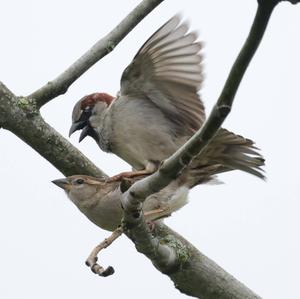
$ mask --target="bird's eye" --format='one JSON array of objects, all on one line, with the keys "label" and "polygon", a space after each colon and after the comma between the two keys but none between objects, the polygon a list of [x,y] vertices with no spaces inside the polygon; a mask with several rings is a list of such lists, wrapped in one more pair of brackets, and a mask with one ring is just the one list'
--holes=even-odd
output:
[{"label": "bird's eye", "polygon": [[84,183],[84,180],[82,179],[76,179],[75,182],[75,184],[79,185]]}]

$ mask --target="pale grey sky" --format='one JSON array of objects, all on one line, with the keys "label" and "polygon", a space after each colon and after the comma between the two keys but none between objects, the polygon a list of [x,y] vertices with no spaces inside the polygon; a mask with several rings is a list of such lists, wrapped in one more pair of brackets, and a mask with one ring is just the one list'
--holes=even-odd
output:
[{"label": "pale grey sky", "polygon": [[[264,298],[281,299],[299,299],[299,260],[300,194],[299,188],[300,144],[298,135],[300,47],[299,35],[300,21],[300,7],[282,3],[275,10],[264,39],[240,87],[232,113],[225,122],[225,127],[255,141],[265,157],[267,183],[239,171],[220,176],[225,185],[196,187],[191,193],[189,204],[165,222],[186,237],[204,253]],[[133,298],[185,298],[175,289],[169,279],[155,270],[148,260],[136,252],[132,243],[123,237],[102,255],[103,264],[115,266],[116,274],[105,279],[93,275],[83,263],[94,245],[108,235],[87,220],[57,187],[49,182],[62,176],[56,169],[11,133],[0,129],[1,200],[0,219],[1,254],[0,259],[0,297],[5,299],[26,298],[116,298],[124,294]],[[0,78],[16,95],[26,95],[55,77],[119,22],[140,1],[136,0],[118,1],[62,1],[13,0],[2,1],[0,23],[1,33]],[[72,107],[77,100],[87,93],[105,91],[114,94],[118,91],[121,73],[145,40],[163,23],[180,10],[192,27],[200,32],[200,39],[205,42],[205,84],[201,93],[208,112],[217,99],[229,70],[248,32],[256,7],[256,0],[196,1],[167,0],[152,13],[111,53],[86,73],[69,89],[68,93],[54,100],[43,108],[42,113],[46,120],[67,138]],[[91,139],[78,144],[78,135],[74,134],[72,142],[107,173],[114,174],[128,169],[127,165],[115,156],[102,153]]]}]

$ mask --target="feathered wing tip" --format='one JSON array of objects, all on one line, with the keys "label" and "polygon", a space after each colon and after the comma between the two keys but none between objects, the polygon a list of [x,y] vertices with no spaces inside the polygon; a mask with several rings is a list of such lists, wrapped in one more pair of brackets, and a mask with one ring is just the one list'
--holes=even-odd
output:
[{"label": "feathered wing tip", "polygon": [[201,63],[203,59],[201,52],[203,45],[201,42],[197,41],[198,36],[197,32],[193,31],[189,32],[189,25],[187,21],[182,22],[180,15],[175,15],[152,35],[141,48],[135,57],[148,57],[152,63],[154,75],[157,79],[169,81],[185,85],[189,87],[193,87],[195,90],[199,90],[203,80]]},{"label": "feathered wing tip", "polygon": [[258,152],[258,148],[254,146],[254,142],[251,140],[235,134],[225,129],[221,128],[199,158],[196,157],[192,164],[188,169],[188,178],[194,176],[194,179],[190,178],[190,185],[194,186],[201,183],[205,183],[210,181],[214,178],[213,176],[219,173],[235,170],[240,170],[249,173],[262,179],[265,179],[264,171],[261,167],[265,165],[263,156]]},{"label": "feathered wing tip", "polygon": [[147,95],[146,100],[152,103],[159,108],[180,134],[184,135],[190,135],[202,125],[205,119],[204,105],[198,93],[203,81],[203,56],[202,54],[203,44],[198,41],[198,34],[194,31],[189,31],[189,26],[187,22],[182,22],[180,15],[176,15],[158,29],[142,46],[128,67],[124,70],[121,81],[121,89],[120,94],[128,96]]}]

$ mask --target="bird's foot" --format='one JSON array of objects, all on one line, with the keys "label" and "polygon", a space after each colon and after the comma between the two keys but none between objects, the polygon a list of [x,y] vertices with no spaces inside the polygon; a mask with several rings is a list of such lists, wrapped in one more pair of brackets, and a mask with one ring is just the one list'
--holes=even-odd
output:
[{"label": "bird's foot", "polygon": [[150,233],[152,233],[155,229],[155,222],[153,221],[148,221],[145,223],[147,223]]},{"label": "bird's foot", "polygon": [[126,172],[122,172],[107,179],[108,184],[109,183],[112,182],[123,181],[121,180],[126,179],[135,178],[140,176],[142,177],[150,174],[153,173],[146,169],[147,170],[132,171]]},{"label": "bird's foot", "polygon": [[[147,224],[151,233],[155,230],[155,220],[156,220],[169,216],[167,210],[162,208],[158,208],[156,209],[144,212],[144,215],[146,219],[146,221]],[[148,217],[149,220],[147,220]]]}]

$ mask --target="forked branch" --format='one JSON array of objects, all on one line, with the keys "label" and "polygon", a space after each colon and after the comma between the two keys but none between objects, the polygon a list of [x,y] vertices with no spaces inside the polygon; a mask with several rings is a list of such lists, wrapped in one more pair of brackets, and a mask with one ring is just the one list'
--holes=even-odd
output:
[{"label": "forked branch", "polygon": [[102,58],[112,51],[126,35],[156,7],[164,0],[144,0],[131,12],[110,32],[93,46],[67,69],[56,78],[45,85],[28,96],[28,98],[32,98],[35,99],[38,107],[42,106],[54,98],[66,92],[70,86],[74,82],[92,66]]},{"label": "forked branch", "polygon": [[[153,259],[153,253],[159,261],[167,261],[166,265],[165,263],[155,264],[163,273],[167,269],[176,269],[175,272],[180,272],[186,263],[186,259],[180,262],[180,257],[177,253],[177,259],[172,259],[174,268],[170,264],[170,260],[165,258],[165,254],[159,259],[160,253],[158,245],[162,243],[149,237],[147,243],[147,238],[145,238],[144,220],[141,211],[141,203],[150,195],[159,191],[166,186],[179,175],[182,170],[189,164],[196,155],[200,158],[202,152],[212,139],[230,112],[234,97],[245,72],[260,43],[266,28],[272,12],[278,1],[260,1],[257,10],[255,18],[248,37],[237,58],[231,70],[222,92],[217,102],[205,123],[193,137],[173,154],[170,158],[166,159],[158,171],[150,176],[136,183],[126,192],[122,198],[122,204],[124,208],[124,221],[131,229],[131,235],[137,244],[143,244],[136,249]],[[249,295],[245,293],[241,296],[231,297],[224,295],[224,289],[219,293],[204,298],[259,298],[254,294]],[[192,295],[201,298],[208,290],[200,287]],[[223,282],[231,280],[233,289],[238,289],[238,282],[230,277],[225,275]]]},{"label": "forked branch", "polygon": [[[176,288],[188,295],[206,299],[218,298],[223,299],[260,298],[201,253],[186,240],[162,224],[158,224],[154,232],[150,232],[140,211],[141,202],[149,195],[157,192],[170,183],[189,162],[204,149],[221,125],[230,111],[236,91],[250,61],[258,47],[273,9],[280,0],[259,0],[258,10],[248,38],[230,73],[219,99],[207,121],[201,129],[181,148],[171,157],[165,161],[160,170],[151,176],[135,184],[130,188],[122,199],[125,210],[125,222],[127,229],[126,234],[133,239],[138,250],[148,256],[159,270],[168,274],[175,284]],[[57,168],[66,175],[79,174],[86,174],[95,176],[104,175],[100,170],[44,121],[39,113],[39,108],[55,97],[65,92],[73,82],[95,63],[112,50],[129,31],[163,0],[145,0],[112,31],[57,78],[39,89],[26,98],[13,95],[5,86],[0,84],[0,126],[11,131],[32,147]],[[288,0],[292,3],[298,3],[299,0]]]},{"label": "forked branch", "polygon": [[[275,1],[268,1],[262,1],[258,6],[255,18],[247,39],[240,52],[231,70],[218,100],[208,118],[200,129],[180,148],[170,157],[164,161],[158,171],[144,179],[139,181],[132,186],[123,197],[122,203],[126,211],[130,211],[150,195],[159,191],[166,186],[179,175],[182,170],[191,162],[194,157],[201,158],[201,153],[213,138],[230,112],[236,92],[248,66],[256,51],[262,39],[272,12],[276,5]],[[126,218],[129,223],[132,219],[129,213],[126,213]]]}]

